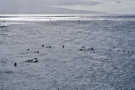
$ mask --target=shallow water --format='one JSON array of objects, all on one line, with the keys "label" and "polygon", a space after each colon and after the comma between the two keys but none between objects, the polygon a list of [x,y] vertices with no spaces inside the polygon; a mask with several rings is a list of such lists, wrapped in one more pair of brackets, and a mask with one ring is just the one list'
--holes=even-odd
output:
[{"label": "shallow water", "polygon": [[[84,21],[86,20],[80,21],[60,21],[38,22],[10,22],[9,26],[5,27],[0,27],[0,88],[3,90],[126,90],[135,89],[135,74],[134,70],[135,66],[135,21],[128,20],[90,20]],[[38,58],[39,62],[35,63],[28,63],[24,61],[28,60],[33,58]],[[17,66],[15,68],[14,63],[17,62]],[[44,45],[44,47],[41,46]],[[36,52],[39,51],[39,53]]]}]

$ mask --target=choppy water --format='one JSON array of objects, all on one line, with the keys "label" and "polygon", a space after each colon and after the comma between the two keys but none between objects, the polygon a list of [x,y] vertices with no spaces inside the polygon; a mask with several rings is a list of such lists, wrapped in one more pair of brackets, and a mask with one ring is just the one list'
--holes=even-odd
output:
[{"label": "choppy water", "polygon": [[[67,21],[62,20],[45,22],[28,22],[12,21],[0,22],[8,24],[8,26],[0,27],[0,86],[1,90],[128,90],[135,89],[135,22],[133,18],[121,19],[117,18],[112,20],[108,19],[96,20],[97,19],[89,20],[65,20]],[[25,61],[29,60],[37,57],[39,62],[35,63],[29,63]],[[14,65],[15,61],[17,64],[16,68]]]}]

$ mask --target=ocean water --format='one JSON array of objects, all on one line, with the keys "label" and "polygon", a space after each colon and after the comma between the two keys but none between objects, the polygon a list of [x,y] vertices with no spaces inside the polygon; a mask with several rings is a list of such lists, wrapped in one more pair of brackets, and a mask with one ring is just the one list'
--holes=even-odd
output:
[{"label": "ocean water", "polygon": [[[3,90],[135,90],[135,18],[127,16],[111,17],[105,17],[73,16],[1,16],[0,20],[0,89]],[[38,58],[38,62],[33,62],[34,58]],[[28,60],[32,60],[29,63]],[[17,65],[14,64],[17,63]]]}]

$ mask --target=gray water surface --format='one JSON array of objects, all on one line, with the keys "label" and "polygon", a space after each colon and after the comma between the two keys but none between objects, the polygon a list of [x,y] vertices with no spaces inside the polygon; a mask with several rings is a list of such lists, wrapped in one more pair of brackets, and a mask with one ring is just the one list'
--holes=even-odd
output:
[{"label": "gray water surface", "polygon": [[[135,21],[99,20],[91,20],[89,21],[61,21],[39,22],[19,22],[13,23],[6,27],[0,27],[0,89],[3,90],[128,90],[135,89]],[[29,63],[24,61],[34,58],[38,58],[38,63]],[[15,61],[17,64],[16,68],[14,65]]]}]

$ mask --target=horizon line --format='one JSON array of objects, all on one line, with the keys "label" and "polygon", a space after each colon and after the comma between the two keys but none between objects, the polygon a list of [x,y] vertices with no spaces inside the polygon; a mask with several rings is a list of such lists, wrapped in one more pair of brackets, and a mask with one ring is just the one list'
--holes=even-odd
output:
[{"label": "horizon line", "polygon": [[26,17],[32,16],[30,17],[34,16],[32,17],[36,16],[40,16],[38,17],[43,16],[47,16],[45,17],[49,16],[47,17],[51,16],[49,17],[53,16],[51,17],[55,16],[53,17],[58,16],[63,17],[61,16],[65,17],[64,16],[70,17],[71,15],[71,17],[80,16],[135,16],[135,14],[72,14],[68,13],[70,14],[0,14],[0,16],[12,16],[10,17],[14,16],[12,17],[17,16],[25,16],[23,17],[28,16]]}]

